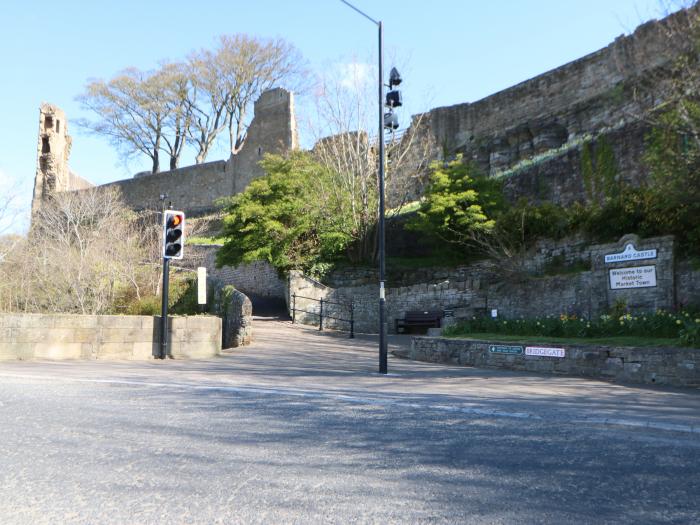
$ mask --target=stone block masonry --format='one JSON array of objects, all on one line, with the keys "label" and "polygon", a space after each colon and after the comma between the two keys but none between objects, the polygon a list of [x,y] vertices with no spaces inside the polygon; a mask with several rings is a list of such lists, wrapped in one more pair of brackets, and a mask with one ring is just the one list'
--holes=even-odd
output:
[{"label": "stone block masonry", "polygon": [[[563,313],[592,318],[608,312],[615,305],[622,305],[634,312],[653,312],[659,309],[670,311],[688,305],[700,305],[700,272],[687,262],[676,261],[673,238],[669,236],[645,239],[628,234],[615,243],[591,245],[582,240],[571,239],[557,242],[542,242],[523,262],[520,279],[507,279],[495,272],[493,264],[487,262],[452,269],[438,268],[412,272],[419,282],[410,279],[386,289],[386,300],[389,329],[393,330],[394,320],[413,310],[454,310],[455,319],[487,315],[496,309],[498,317],[506,319],[558,316]],[[338,277],[329,279],[336,287],[327,286],[296,272],[290,273],[288,298],[293,295],[311,297],[314,301],[299,300],[297,308],[304,310],[314,307],[320,299],[346,304],[353,303],[356,332],[374,333],[378,332],[378,280],[372,271],[360,268],[355,275],[345,269]],[[653,268],[655,285],[626,288],[616,288],[611,285],[613,272],[637,271],[641,268]],[[605,262],[606,255],[623,253],[631,247],[650,258]],[[547,267],[554,259],[559,261],[561,274],[547,275]],[[297,315],[298,322],[317,324],[319,319],[314,315]],[[568,272],[567,268],[580,264],[590,269]],[[332,328],[337,326],[331,321],[325,326]],[[336,328],[345,329],[342,323]]]},{"label": "stone block masonry", "polygon": [[525,344],[506,342],[447,338],[413,337],[410,349],[397,355],[420,361],[486,368],[494,368],[547,374],[581,376],[634,383],[700,388],[700,350],[685,348],[605,347],[590,345]]},{"label": "stone block masonry", "polygon": [[[130,316],[46,314],[1,314],[0,319],[0,360],[48,359],[53,360],[76,359],[112,359],[145,360],[154,358],[160,351],[160,318],[148,316]],[[168,355],[173,358],[196,359],[213,357],[221,353],[222,327],[220,318],[208,316],[187,317],[173,317],[169,319],[169,334]]]}]

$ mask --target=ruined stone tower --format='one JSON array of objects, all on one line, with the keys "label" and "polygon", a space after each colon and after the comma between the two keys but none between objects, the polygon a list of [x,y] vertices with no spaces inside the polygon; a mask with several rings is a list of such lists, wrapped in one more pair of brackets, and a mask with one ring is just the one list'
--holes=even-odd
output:
[{"label": "ruined stone tower", "polygon": [[39,129],[37,149],[37,161],[34,191],[32,205],[32,217],[41,207],[42,200],[57,191],[65,191],[69,189],[69,176],[68,161],[72,139],[67,133],[67,124],[64,112],[53,104],[43,103],[40,108]]},{"label": "ruined stone tower", "polygon": [[43,103],[40,108],[39,128],[37,148],[37,161],[32,206],[32,218],[40,208],[43,201],[55,193],[90,188],[93,184],[79,177],[69,169],[68,162],[73,138],[67,133],[67,120],[64,112],[56,106],[48,103]]},{"label": "ruined stone tower", "polygon": [[254,105],[254,118],[249,126],[245,144],[239,153],[231,157],[229,162],[232,163],[231,171],[235,174],[233,192],[235,194],[243,191],[253,179],[263,176],[264,171],[259,163],[265,153],[284,154],[298,148],[298,138],[295,115],[293,93],[281,88],[275,88],[262,93]]}]

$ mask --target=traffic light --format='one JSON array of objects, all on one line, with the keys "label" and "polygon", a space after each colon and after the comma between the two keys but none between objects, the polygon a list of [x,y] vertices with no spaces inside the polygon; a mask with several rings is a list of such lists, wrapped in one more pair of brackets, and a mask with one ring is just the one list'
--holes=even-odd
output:
[{"label": "traffic light", "polygon": [[184,250],[184,230],[185,214],[181,211],[165,210],[164,214],[163,247],[163,257],[167,259],[182,259]]}]

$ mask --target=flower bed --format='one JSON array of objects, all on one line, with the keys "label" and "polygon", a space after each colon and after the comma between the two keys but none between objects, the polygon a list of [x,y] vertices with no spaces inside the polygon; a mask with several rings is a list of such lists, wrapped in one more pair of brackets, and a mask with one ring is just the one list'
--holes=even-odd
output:
[{"label": "flower bed", "polygon": [[620,336],[631,336],[657,338],[670,338],[677,339],[680,345],[700,348],[700,313],[693,311],[683,311],[675,313],[660,310],[652,314],[641,314],[635,315],[628,313],[602,315],[598,318],[588,319],[574,315],[563,314],[558,317],[551,317],[532,319],[508,319],[474,318],[460,322],[445,329],[443,333],[446,337],[483,333],[536,336],[579,338],[594,338]]}]

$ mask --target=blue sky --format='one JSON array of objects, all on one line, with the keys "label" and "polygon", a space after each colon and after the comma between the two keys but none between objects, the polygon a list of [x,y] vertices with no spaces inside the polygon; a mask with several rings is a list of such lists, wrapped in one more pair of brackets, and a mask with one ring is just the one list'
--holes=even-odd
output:
[{"label": "blue sky", "polygon": [[[212,46],[216,35],[242,33],[263,37],[283,37],[298,47],[315,71],[357,61],[376,62],[376,27],[337,0],[198,0],[83,1],[7,0],[0,11],[0,48],[2,68],[0,90],[0,192],[15,186],[24,216],[30,204],[35,165],[39,106],[43,100],[64,108],[74,140],[70,163],[75,173],[97,184],[130,177],[134,172],[149,168],[147,161],[124,166],[108,142],[80,131],[70,120],[91,116],[82,112],[75,99],[90,78],[108,78],[129,65],[144,69],[156,67],[159,61],[183,59],[193,49]],[[473,101],[604,47],[620,34],[631,32],[640,23],[660,16],[659,0],[433,0],[374,1],[356,0],[352,3],[384,23],[387,69],[398,61],[405,81],[402,87],[407,112],[414,113],[435,107]],[[13,230],[20,231],[26,227],[26,220],[18,220]],[[219,150],[209,159],[224,158],[224,150]]]}]

